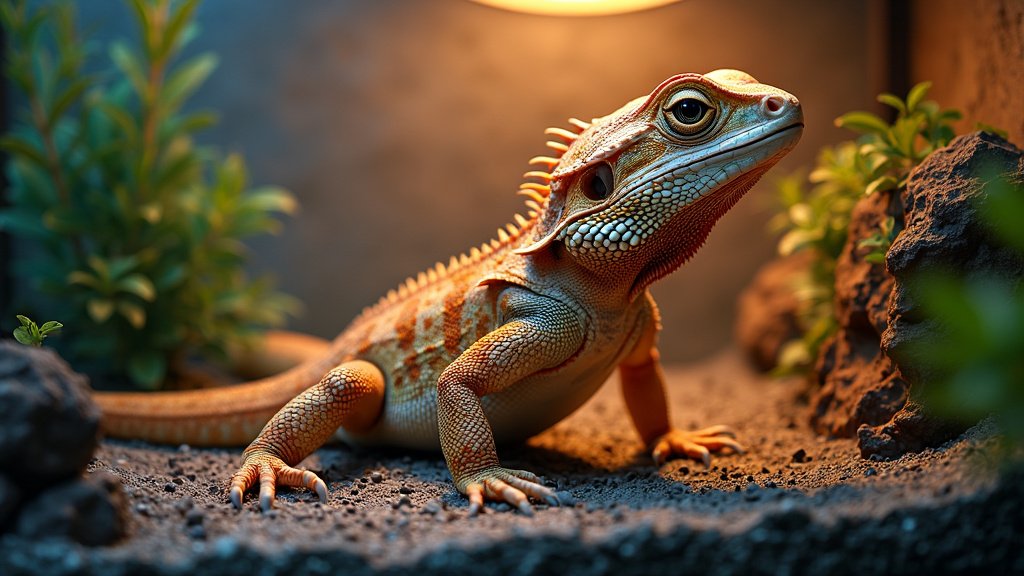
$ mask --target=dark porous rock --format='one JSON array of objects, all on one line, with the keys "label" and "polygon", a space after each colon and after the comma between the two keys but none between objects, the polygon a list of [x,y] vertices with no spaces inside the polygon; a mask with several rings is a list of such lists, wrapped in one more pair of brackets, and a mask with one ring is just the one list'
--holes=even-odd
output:
[{"label": "dark porous rock", "polygon": [[[921,273],[954,271],[960,277],[1002,278],[1019,283],[1024,277],[1024,258],[993,238],[977,212],[986,195],[982,177],[991,170],[1007,174],[1016,181],[1024,181],[1024,157],[1017,148],[999,137],[981,132],[956,138],[945,148],[938,150],[913,171],[905,190],[898,197],[893,192],[877,193],[861,200],[853,210],[847,244],[837,264],[835,306],[840,329],[821,349],[816,368],[821,387],[813,402],[812,424],[817,432],[841,437],[857,435],[862,456],[889,459],[940,444],[963,431],[964,427],[929,415],[915,399],[935,375],[908,352],[943,329],[922,313],[909,286]],[[885,267],[865,261],[857,243],[875,233],[882,221],[891,215],[897,221],[896,230],[902,229],[887,254]]]},{"label": "dark porous rock", "polygon": [[993,173],[1003,174],[1018,182],[1024,181],[1024,154],[1012,144],[995,135],[980,132],[956,138],[948,147],[937,151],[916,169],[905,192],[906,220],[904,231],[897,237],[887,255],[887,267],[896,279],[889,310],[890,325],[883,335],[882,344],[886,353],[898,361],[903,375],[915,382],[926,381],[932,374],[907,351],[943,329],[922,313],[909,284],[920,273],[954,271],[960,277],[996,278],[1018,284],[1024,281],[1024,261],[1019,252],[994,239],[978,212],[986,193],[986,185],[980,178]]},{"label": "dark porous rock", "polygon": [[88,463],[97,444],[100,411],[90,397],[86,377],[76,373],[58,356],[50,350],[27,347],[10,341],[0,341],[0,423],[0,472],[28,492],[38,491],[50,485],[79,475]]},{"label": "dark porous rock", "polygon": [[[904,193],[905,215],[904,230],[895,240],[887,255],[887,268],[895,279],[888,310],[888,326],[882,335],[881,344],[885,354],[895,360],[903,377],[913,384],[913,395],[920,394],[930,379],[942,378],[911,352],[946,329],[923,313],[915,298],[912,284],[922,274],[953,271],[960,278],[995,278],[1019,285],[1024,281],[1024,260],[1019,253],[993,237],[979,210],[986,198],[986,175],[1002,174],[1017,182],[1024,182],[1024,154],[1014,145],[995,135],[978,132],[956,138],[949,146],[935,152],[915,170]],[[891,421],[859,430],[860,448],[865,457],[874,454],[889,458],[938,444],[961,432],[966,427],[930,416],[918,403],[911,401]]]},{"label": "dark porous rock", "polygon": [[865,261],[866,251],[857,246],[859,241],[876,233],[888,217],[900,218],[902,209],[899,197],[890,190],[863,197],[852,210],[847,242],[836,264],[834,304],[839,330],[822,346],[816,366],[816,374],[821,387],[813,401],[812,424],[817,432],[831,436],[852,437],[862,425],[879,425],[888,422],[904,405],[908,396],[909,385],[901,378],[895,364],[879,350],[881,335],[887,326],[888,297],[894,281],[882,264]]},{"label": "dark porous rock", "polygon": [[126,534],[128,511],[127,501],[120,479],[111,473],[97,472],[84,478],[66,482],[42,493],[25,505],[18,519],[17,532],[20,536],[32,539],[57,538],[67,538],[87,546],[107,545],[117,541]]},{"label": "dark porous rock", "polygon": [[780,352],[785,344],[799,337],[800,333],[797,317],[799,302],[793,290],[794,277],[808,273],[812,254],[808,251],[802,251],[771,261],[759,270],[751,283],[739,297],[737,320],[734,330],[736,340],[745,354],[759,370],[768,371],[777,366]]}]

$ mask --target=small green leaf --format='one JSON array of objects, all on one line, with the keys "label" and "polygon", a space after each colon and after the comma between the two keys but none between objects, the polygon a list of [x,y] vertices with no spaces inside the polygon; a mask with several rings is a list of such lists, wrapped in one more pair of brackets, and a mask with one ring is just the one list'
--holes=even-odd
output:
[{"label": "small green leaf", "polygon": [[787,256],[796,252],[803,247],[814,242],[821,237],[821,232],[798,229],[794,229],[786,233],[780,240],[778,244],[778,251],[780,255]]},{"label": "small green leaf", "polygon": [[931,82],[926,81],[917,84],[908,92],[907,101],[907,107],[911,113],[916,110],[932,86]]},{"label": "small green leaf", "polygon": [[99,324],[106,322],[112,316],[114,309],[114,304],[111,300],[94,298],[87,301],[86,306],[88,314],[92,320]]},{"label": "small green leaf", "polygon": [[21,324],[21,325],[27,327],[32,325],[33,323],[34,322],[27,317],[23,315],[16,315],[16,319],[17,318]]},{"label": "small green leaf", "polygon": [[864,195],[869,196],[879,191],[891,190],[897,187],[897,183],[896,179],[889,175],[884,175],[870,182],[865,189]]},{"label": "small green leaf", "polygon": [[116,285],[119,290],[135,295],[146,301],[153,301],[156,297],[156,290],[152,282],[142,274],[137,273],[125,277],[117,281]]},{"label": "small green leaf", "polygon": [[48,120],[50,125],[54,125],[61,117],[67,109],[79,100],[92,81],[90,77],[83,77],[75,81],[58,97],[50,111]]},{"label": "small green leaf", "polygon": [[147,92],[147,82],[141,65],[135,56],[126,45],[120,42],[115,42],[110,50],[110,56],[114,63],[128,79],[135,91],[140,97],[144,97]]},{"label": "small green leaf", "polygon": [[55,321],[49,321],[40,326],[40,332],[44,337],[48,335],[54,335],[58,334],[63,327],[62,323]]},{"label": "small green leaf", "polygon": [[161,95],[161,99],[168,111],[175,111],[206,79],[217,65],[217,58],[212,54],[207,53],[194,58],[179,67],[169,78]]},{"label": "small green leaf", "polygon": [[872,134],[880,134],[887,131],[889,127],[880,117],[868,112],[857,111],[844,114],[835,120],[835,126],[863,133]]},{"label": "small green leaf", "polygon": [[40,346],[41,342],[35,340],[27,328],[22,326],[15,329],[13,332],[15,339],[20,343],[27,346]]},{"label": "small green leaf", "polygon": [[298,204],[294,196],[285,189],[277,187],[262,187],[250,191],[244,198],[242,202],[245,207],[268,212],[279,212],[287,214],[292,214],[298,209]]},{"label": "small green leaf", "polygon": [[908,111],[907,107],[900,98],[892,94],[886,93],[882,93],[877,96],[878,101],[891,107],[897,110],[900,115],[906,115]]},{"label": "small green leaf", "polygon": [[43,152],[34,145],[26,140],[11,133],[0,138],[0,148],[12,154],[19,155],[30,160],[39,166],[44,168],[48,168],[49,164]]},{"label": "small green leaf", "polygon": [[122,301],[117,303],[117,309],[120,315],[126,319],[132,327],[138,330],[143,328],[146,323],[146,314],[144,309],[140,306],[130,302]]},{"label": "small green leaf", "polygon": [[863,260],[870,263],[875,264],[883,264],[885,261],[885,254],[882,252],[872,252],[864,256]]}]

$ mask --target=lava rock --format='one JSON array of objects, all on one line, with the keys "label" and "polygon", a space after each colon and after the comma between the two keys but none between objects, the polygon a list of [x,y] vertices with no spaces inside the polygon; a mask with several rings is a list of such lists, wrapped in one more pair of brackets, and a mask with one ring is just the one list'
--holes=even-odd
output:
[{"label": "lava rock", "polygon": [[980,132],[956,138],[949,146],[934,153],[916,169],[905,191],[906,218],[904,231],[897,237],[887,255],[887,265],[896,280],[889,309],[890,325],[883,335],[882,344],[886,353],[898,361],[903,375],[915,382],[924,382],[930,376],[928,367],[918,362],[906,351],[944,328],[920,313],[920,307],[908,285],[920,272],[955,270],[958,276],[995,278],[1017,283],[1024,281],[1024,260],[1018,251],[993,238],[989,227],[978,212],[986,194],[986,184],[978,179],[991,172],[1005,174],[1015,181],[1024,181],[1024,154],[1014,145],[995,135]]},{"label": "lava rock", "polygon": [[837,437],[851,437],[864,424],[875,426],[888,422],[905,404],[909,393],[909,386],[900,376],[897,368],[890,358],[880,352],[881,335],[888,325],[888,300],[894,281],[882,264],[865,261],[866,251],[858,247],[859,241],[874,235],[887,218],[902,219],[902,203],[895,191],[882,191],[860,199],[851,213],[847,242],[836,264],[834,306],[839,329],[821,348],[815,369],[820,386],[813,401],[812,426],[819,433]]},{"label": "lava rock", "polygon": [[29,347],[7,341],[0,341],[0,423],[0,472],[28,493],[79,475],[88,463],[98,441],[100,411],[89,395],[87,378],[75,372],[55,353],[49,350]]},{"label": "lava rock", "polygon": [[735,338],[740,347],[756,368],[762,371],[769,371],[777,366],[780,353],[785,344],[799,337],[800,331],[797,319],[799,302],[792,288],[794,276],[808,273],[813,255],[808,251],[802,251],[771,261],[759,269],[752,282],[739,297],[737,320],[734,329]]},{"label": "lava rock", "polygon": [[93,473],[86,478],[69,481],[42,493],[25,505],[19,517],[16,531],[21,536],[32,539],[57,538],[67,538],[87,546],[98,546],[111,544],[126,534],[128,511],[127,500],[119,478],[112,473]]},{"label": "lava rock", "polygon": [[[853,209],[846,244],[836,264],[834,306],[839,329],[820,349],[814,372],[820,385],[812,400],[811,424],[816,432],[835,437],[857,436],[862,456],[888,459],[943,443],[966,428],[927,414],[917,399],[928,380],[937,377],[909,351],[944,329],[926,318],[908,286],[921,272],[955,270],[960,277],[982,277],[1024,282],[1024,258],[994,238],[978,212],[987,192],[980,178],[994,169],[1024,183],[1024,156],[1018,148],[995,135],[979,132],[955,138],[948,146],[933,153],[911,173],[906,189],[877,192],[860,200]],[[753,318],[741,320],[740,343],[760,366],[768,365],[779,336],[764,326],[763,314],[784,325],[784,311],[750,312],[786,300],[760,285],[748,290],[750,301],[741,306],[741,315],[755,314]],[[890,216],[899,232],[887,254],[885,265],[865,261],[866,251],[857,245],[874,234]],[[776,274],[803,273],[780,260]],[[757,281],[779,287],[792,280],[783,277],[770,280],[760,277]]]}]

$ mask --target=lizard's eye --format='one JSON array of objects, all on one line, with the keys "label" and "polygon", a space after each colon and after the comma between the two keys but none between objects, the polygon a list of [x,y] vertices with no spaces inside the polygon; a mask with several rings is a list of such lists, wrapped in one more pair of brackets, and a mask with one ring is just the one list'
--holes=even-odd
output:
[{"label": "lizard's eye", "polygon": [[590,170],[584,177],[582,188],[584,195],[589,199],[595,201],[600,201],[605,199],[612,193],[614,182],[614,175],[610,166],[606,163],[602,162]]},{"label": "lizard's eye", "polygon": [[712,124],[716,115],[716,109],[703,93],[692,89],[681,91],[666,103],[664,110],[666,120],[672,130],[682,136],[692,136],[701,132]]}]

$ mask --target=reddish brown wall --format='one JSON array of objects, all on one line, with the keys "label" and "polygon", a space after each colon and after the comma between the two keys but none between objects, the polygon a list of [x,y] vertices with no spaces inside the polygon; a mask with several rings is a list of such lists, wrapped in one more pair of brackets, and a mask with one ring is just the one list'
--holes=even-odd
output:
[{"label": "reddish brown wall", "polygon": [[911,22],[911,74],[913,81],[932,80],[934,84],[931,95],[944,106],[960,108],[966,115],[959,129],[970,130],[979,121],[1007,130],[1013,142],[1024,146],[1024,0],[914,0]]}]

